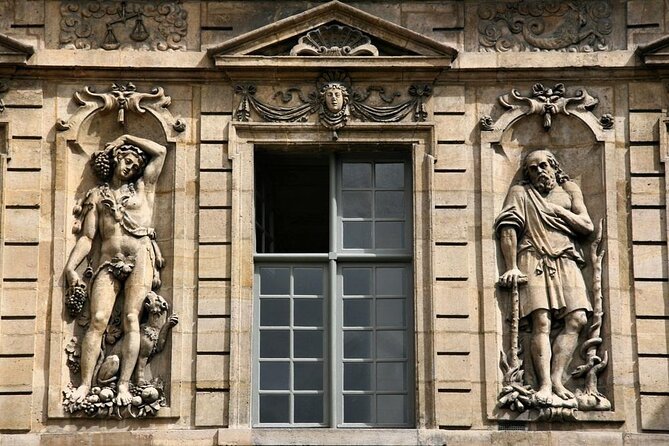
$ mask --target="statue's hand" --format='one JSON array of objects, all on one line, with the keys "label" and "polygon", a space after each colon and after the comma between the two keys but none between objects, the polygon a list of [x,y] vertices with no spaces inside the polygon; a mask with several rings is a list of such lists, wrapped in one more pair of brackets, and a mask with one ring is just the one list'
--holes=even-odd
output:
[{"label": "statue's hand", "polygon": [[74,269],[67,269],[65,272],[66,280],[68,287],[72,287],[78,284],[84,283],[79,275]]},{"label": "statue's hand", "polygon": [[106,144],[105,147],[108,150],[112,150],[123,145],[127,143],[126,136],[127,135],[123,135]]},{"label": "statue's hand", "polygon": [[547,202],[546,207],[554,214],[559,217],[563,215],[565,208],[559,205],[553,203]]},{"label": "statue's hand", "polygon": [[167,322],[169,326],[169,327],[173,327],[177,325],[178,323],[178,317],[176,314],[172,314],[168,320]]},{"label": "statue's hand", "polygon": [[500,286],[506,288],[511,288],[515,284],[521,284],[527,282],[527,276],[523,273],[517,268],[513,268],[508,270],[500,276],[499,283]]}]

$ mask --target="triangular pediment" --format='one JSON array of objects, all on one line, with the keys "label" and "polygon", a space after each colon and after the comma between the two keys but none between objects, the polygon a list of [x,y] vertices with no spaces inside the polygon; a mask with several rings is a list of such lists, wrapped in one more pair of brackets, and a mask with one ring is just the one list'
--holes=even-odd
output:
[{"label": "triangular pediment", "polygon": [[639,56],[646,65],[653,65],[658,66],[665,65],[669,65],[669,35],[667,35],[645,44],[639,45],[636,51]]},{"label": "triangular pediment", "polygon": [[[265,26],[232,39],[208,50],[209,55],[213,57],[218,66],[228,66],[236,60],[264,58],[266,64],[269,56],[273,65],[297,63],[296,58],[307,64],[322,63],[324,58],[331,60],[336,58],[342,64],[346,58],[346,64],[369,63],[370,58],[385,59],[392,58],[395,62],[405,66],[420,59],[434,60],[441,68],[448,67],[457,55],[457,49],[338,1],[333,1]],[[347,47],[346,51],[339,51],[345,44]]]},{"label": "triangular pediment", "polygon": [[15,39],[0,33],[0,65],[8,65],[25,64],[30,57],[34,52],[34,48]]}]

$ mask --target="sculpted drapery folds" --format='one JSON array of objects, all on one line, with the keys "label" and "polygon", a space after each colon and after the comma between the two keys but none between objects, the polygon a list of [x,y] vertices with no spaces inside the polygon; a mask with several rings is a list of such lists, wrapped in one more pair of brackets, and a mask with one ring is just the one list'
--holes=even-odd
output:
[{"label": "sculpted drapery folds", "polygon": [[[593,311],[582,272],[586,264],[578,244],[579,239],[589,236],[594,229],[580,189],[562,170],[555,156],[547,150],[537,150],[528,154],[523,161],[523,181],[511,187],[501,212],[494,223],[506,269],[499,279],[499,286],[512,290],[515,323],[512,343],[517,344],[518,319],[529,322],[531,329],[529,351],[534,370],[535,386],[508,386],[522,383],[522,371],[512,379],[505,377],[506,385],[526,397],[519,400],[521,408],[544,407],[583,409],[579,390],[575,394],[565,387],[565,374],[576,350],[580,333],[587,322],[587,315]],[[511,368],[519,369],[523,361],[518,359],[517,345],[512,345]],[[509,401],[509,394],[499,399],[502,406]],[[557,328],[557,334],[551,344],[551,330]]]},{"label": "sculpted drapery folds", "polygon": [[[78,219],[74,227],[79,236],[66,264],[64,273],[68,289],[66,302],[72,315],[76,315],[81,309],[84,299],[88,298],[90,318],[81,347],[80,362],[81,382],[77,388],[65,392],[65,408],[72,413],[82,409],[91,415],[95,415],[96,404],[112,402],[119,416],[123,408],[130,405],[137,407],[135,417],[145,404],[155,404],[162,396],[162,388],[154,383],[148,384],[144,378],[144,369],[152,356],[163,349],[170,329],[177,323],[176,315],[167,318],[168,303],[153,291],[161,286],[160,271],[164,263],[152,226],[156,184],[161,173],[166,155],[166,148],[156,142],[130,135],[124,135],[104,146],[104,150],[95,153],[91,158],[91,168],[102,183],[88,191],[82,205],[74,209]],[[122,332],[114,337],[111,320],[118,299],[120,306],[120,324]],[[86,258],[89,262],[87,273],[88,283],[77,273],[77,268]]]}]

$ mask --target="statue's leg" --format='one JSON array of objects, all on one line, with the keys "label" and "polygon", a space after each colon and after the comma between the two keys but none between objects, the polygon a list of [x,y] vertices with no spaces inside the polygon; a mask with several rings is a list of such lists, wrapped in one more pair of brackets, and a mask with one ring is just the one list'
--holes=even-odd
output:
[{"label": "statue's leg", "polygon": [[530,352],[532,357],[534,368],[538,382],[537,397],[539,401],[547,401],[552,395],[552,387],[550,371],[551,367],[551,350],[550,339],[551,321],[549,312],[545,309],[538,309],[531,313],[532,327],[532,331],[530,343]]},{"label": "statue's leg", "polygon": [[107,327],[116,298],[120,289],[120,283],[108,272],[103,270],[97,275],[92,284],[89,298],[90,322],[82,343],[80,364],[82,383],[75,391],[73,397],[74,401],[82,401],[87,395],[92,384],[94,370],[99,357],[102,336]]},{"label": "statue's leg", "polygon": [[570,399],[574,398],[574,394],[565,388],[562,381],[563,374],[566,367],[571,360],[577,346],[578,339],[580,332],[587,322],[587,318],[584,310],[575,310],[565,316],[564,320],[565,324],[564,328],[554,341],[553,358],[553,364],[551,372],[554,393],[564,399]]},{"label": "statue's leg", "polygon": [[123,356],[118,386],[117,404],[126,405],[130,403],[132,396],[129,390],[129,382],[135,368],[140,347],[140,336],[139,327],[141,310],[146,296],[151,290],[153,275],[153,266],[149,250],[151,246],[140,248],[135,260],[135,267],[125,283],[125,295],[123,313],[123,326],[124,330],[123,347]]}]

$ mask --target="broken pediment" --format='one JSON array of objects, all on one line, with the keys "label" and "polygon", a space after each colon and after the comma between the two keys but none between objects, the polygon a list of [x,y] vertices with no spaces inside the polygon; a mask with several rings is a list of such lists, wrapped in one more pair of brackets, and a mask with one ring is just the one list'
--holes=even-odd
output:
[{"label": "broken pediment", "polygon": [[252,63],[257,67],[258,58],[263,58],[265,66],[315,66],[322,65],[325,57],[330,62],[349,67],[366,65],[372,59],[377,63],[386,62],[393,67],[428,66],[435,68],[448,68],[457,55],[457,50],[452,47],[338,1],[333,1],[236,37],[208,50],[209,55],[213,57],[217,66],[238,67]]},{"label": "broken pediment", "polygon": [[658,38],[651,42],[644,44],[638,46],[636,51],[645,65],[664,66],[669,65],[669,35]]},{"label": "broken pediment", "polygon": [[0,33],[0,65],[8,65],[25,64],[30,57],[34,52],[34,48],[6,35]]}]

